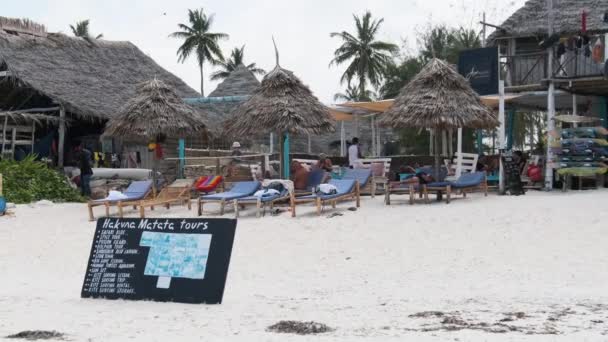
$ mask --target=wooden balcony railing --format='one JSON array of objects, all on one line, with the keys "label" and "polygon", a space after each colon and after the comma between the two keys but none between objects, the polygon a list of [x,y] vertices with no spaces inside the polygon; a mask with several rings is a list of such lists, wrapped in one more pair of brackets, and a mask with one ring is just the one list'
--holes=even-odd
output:
[{"label": "wooden balcony railing", "polygon": [[[501,63],[501,76],[506,82],[506,86],[520,86],[540,84],[544,80],[548,79],[548,54],[544,52],[537,53],[523,54],[512,56],[502,56]],[[566,79],[573,79],[589,77],[603,76],[604,64],[595,62],[592,57],[586,57],[581,49],[577,54],[573,51],[568,51],[560,57],[554,57],[551,74],[553,78]]]}]

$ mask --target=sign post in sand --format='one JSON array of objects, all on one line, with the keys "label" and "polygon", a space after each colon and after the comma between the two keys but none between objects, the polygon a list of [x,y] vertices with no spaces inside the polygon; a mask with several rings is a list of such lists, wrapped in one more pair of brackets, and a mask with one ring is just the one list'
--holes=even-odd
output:
[{"label": "sign post in sand", "polygon": [[221,303],[232,249],[236,226],[236,220],[228,219],[136,219],[104,218],[98,220],[81,294],[83,298],[127,299],[216,304]]}]

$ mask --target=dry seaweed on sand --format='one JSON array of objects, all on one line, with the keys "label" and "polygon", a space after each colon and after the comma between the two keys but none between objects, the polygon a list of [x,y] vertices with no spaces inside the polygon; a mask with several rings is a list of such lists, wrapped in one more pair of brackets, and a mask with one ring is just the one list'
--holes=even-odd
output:
[{"label": "dry seaweed on sand", "polygon": [[312,321],[308,322],[292,321],[281,321],[269,327],[268,326],[267,330],[272,332],[281,333],[287,333],[303,335],[317,334],[330,332],[335,330],[324,324]]},{"label": "dry seaweed on sand", "polygon": [[56,331],[52,331],[36,330],[31,331],[27,330],[29,331],[24,331],[14,334],[6,336],[6,338],[13,339],[23,339],[32,341],[35,340],[41,340],[58,339],[62,340],[65,336],[64,334]]}]

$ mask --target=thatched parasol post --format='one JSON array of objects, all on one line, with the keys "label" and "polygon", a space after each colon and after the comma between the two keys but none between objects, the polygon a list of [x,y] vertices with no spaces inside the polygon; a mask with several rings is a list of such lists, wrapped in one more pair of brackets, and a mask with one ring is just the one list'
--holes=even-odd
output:
[{"label": "thatched parasol post", "polygon": [[284,171],[283,178],[285,179],[289,179],[290,177],[290,141],[288,132],[281,135],[283,135],[283,154],[282,159],[284,167]]},{"label": "thatched parasol post", "polygon": [[499,123],[491,109],[483,104],[479,96],[470,86],[467,80],[446,62],[438,59],[432,59],[413,80],[403,87],[393,104],[379,120],[381,125],[396,128],[408,128],[431,129],[432,147],[435,158],[435,177],[438,178],[440,165],[440,143],[443,133],[446,129],[471,128],[495,128]]},{"label": "thatched parasol post", "polygon": [[275,132],[279,134],[280,174],[284,177],[289,178],[289,144],[291,135],[322,134],[334,131],[334,121],[329,111],[293,73],[280,67],[278,57],[278,51],[275,44],[276,64],[274,69],[264,77],[260,85],[253,93],[248,100],[235,109],[225,123],[226,134],[233,136],[254,136]]},{"label": "thatched parasol post", "polygon": [[[160,80],[156,79],[139,84],[135,96],[126,103],[115,116],[108,121],[103,135],[121,137],[125,140],[158,144],[164,141],[164,136],[175,136],[182,138],[206,130],[206,123],[199,113],[185,103],[172,88]],[[159,159],[153,150],[153,191],[156,192],[157,176]]]},{"label": "thatched parasol post", "polygon": [[439,180],[440,172],[440,167],[441,163],[440,158],[441,158],[440,153],[440,151],[438,147],[440,143],[440,135],[435,133],[434,138],[434,147],[435,145],[434,154],[434,176],[436,180]]}]

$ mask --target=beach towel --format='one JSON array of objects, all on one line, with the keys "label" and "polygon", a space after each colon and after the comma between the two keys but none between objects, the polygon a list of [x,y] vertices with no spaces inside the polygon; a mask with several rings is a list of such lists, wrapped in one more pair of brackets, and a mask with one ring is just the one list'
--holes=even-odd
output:
[{"label": "beach towel", "polygon": [[110,190],[108,195],[105,199],[105,200],[112,201],[118,201],[128,199],[128,196],[119,191]]},{"label": "beach towel", "polygon": [[273,179],[264,179],[262,182],[262,187],[264,188],[268,188],[271,184],[276,183],[281,183],[285,189],[286,189],[291,193],[295,192],[294,191],[294,185],[293,181],[289,180]]},{"label": "beach towel", "polygon": [[223,178],[222,176],[204,176],[199,178],[195,184],[195,189],[198,191],[203,192],[207,192],[215,190],[219,184],[220,183],[222,182]]},{"label": "beach towel", "polygon": [[319,193],[321,194],[328,195],[337,194],[338,192],[338,190],[336,186],[332,184],[321,184],[315,189],[315,193]]},{"label": "beach towel", "polygon": [[262,189],[264,190],[259,190],[255,192],[253,196],[256,197],[261,198],[266,197],[270,197],[281,194],[280,193],[280,191],[273,189]]}]

